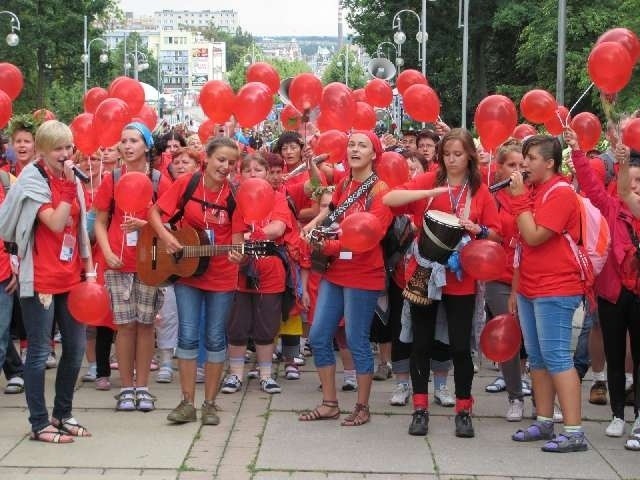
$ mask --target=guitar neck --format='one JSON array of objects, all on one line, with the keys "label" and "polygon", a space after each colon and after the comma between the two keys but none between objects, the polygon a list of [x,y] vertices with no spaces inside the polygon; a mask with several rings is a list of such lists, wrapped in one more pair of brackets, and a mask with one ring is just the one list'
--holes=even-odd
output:
[{"label": "guitar neck", "polygon": [[244,253],[244,244],[239,244],[235,245],[210,245],[188,246],[184,246],[182,252],[182,257],[203,257],[221,255],[225,254],[231,251],[235,251],[240,253]]}]

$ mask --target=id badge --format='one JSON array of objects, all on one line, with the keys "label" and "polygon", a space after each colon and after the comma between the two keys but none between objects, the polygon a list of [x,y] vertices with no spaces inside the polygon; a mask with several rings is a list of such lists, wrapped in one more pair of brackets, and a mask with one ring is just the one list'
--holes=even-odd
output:
[{"label": "id badge", "polygon": [[339,259],[344,260],[352,260],[353,254],[351,251],[341,251],[339,255]]},{"label": "id badge", "polygon": [[518,239],[515,237],[511,237],[509,244],[509,247],[513,249],[514,249],[517,247],[518,243]]},{"label": "id badge", "polygon": [[61,261],[68,262],[72,260],[75,249],[76,243],[76,237],[66,232],[63,237],[63,240],[59,258]]},{"label": "id badge", "polygon": [[136,230],[137,231],[128,232],[126,235],[126,246],[130,247],[134,247],[137,246],[138,236],[138,231]]},{"label": "id badge", "polygon": [[214,245],[215,241],[215,234],[213,229],[206,229],[205,232],[209,241],[210,246],[211,245]]}]

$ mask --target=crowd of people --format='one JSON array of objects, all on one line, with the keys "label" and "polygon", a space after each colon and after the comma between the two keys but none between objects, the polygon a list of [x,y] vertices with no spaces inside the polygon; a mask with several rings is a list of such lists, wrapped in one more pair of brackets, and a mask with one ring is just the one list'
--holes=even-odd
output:
[{"label": "crowd of people", "polygon": [[[15,116],[9,124],[0,177],[0,237],[6,244],[0,255],[0,358],[7,380],[5,393],[25,393],[33,440],[65,444],[92,433],[72,414],[74,387],[79,378],[106,392],[117,387],[115,410],[149,412],[157,407],[149,384],[175,381],[174,361],[177,357],[181,397],[166,419],[174,424],[197,421],[196,383],[205,383],[199,418],[204,426],[220,423],[216,396],[240,392],[247,378],[257,378],[265,394],[287,393],[283,381],[299,380],[306,356],[313,355],[322,390],[320,404],[300,414],[299,421],[341,420],[343,426],[356,427],[372,421],[369,409],[372,381],[395,380],[389,404],[414,406],[407,433],[418,437],[428,434],[431,372],[433,402],[455,409],[455,436],[474,437],[472,388],[479,330],[493,318],[509,312],[518,316],[523,343],[516,355],[496,366],[501,375],[486,387],[486,392],[507,392],[506,421],[523,421],[525,396],[533,396],[533,424],[515,431],[510,441],[535,442],[546,452],[579,452],[589,448],[582,426],[581,384],[590,366],[593,378],[589,402],[606,405],[609,394],[612,418],[604,433],[619,438],[626,433],[625,405],[632,405],[635,418],[624,447],[640,452],[640,156],[618,140],[631,115],[607,127],[607,152],[582,152],[577,135],[567,126],[562,138],[571,151],[564,158],[560,139],[545,134],[509,140],[490,155],[469,131],[437,122],[432,129],[380,135],[373,131],[351,131],[343,158],[334,163],[314,152],[315,132],[285,131],[269,145],[249,144],[236,135],[217,135],[202,143],[198,135],[172,129],[154,135],[142,122],[125,125],[119,143],[87,155],[75,150],[70,127],[54,119],[39,125],[28,116]],[[199,231],[209,244],[230,247],[206,261],[203,270],[164,286],[145,284],[138,275],[137,250],[141,234],[151,231],[161,248],[178,259],[186,247],[176,233],[188,227]],[[597,207],[609,228],[611,245],[605,265],[595,280],[585,275],[583,198]],[[111,316],[100,326],[86,327],[69,313],[69,292],[83,281],[106,285],[111,303]],[[478,238],[498,243],[507,258],[500,277],[480,283],[460,266],[459,251]],[[377,217],[385,239],[364,251],[350,251],[342,241],[340,223],[361,211]],[[131,171],[145,173],[154,188],[151,201],[142,211],[125,212],[114,198],[119,179]],[[273,188],[273,207],[259,220],[244,217],[237,191],[249,179],[263,179]],[[406,158],[408,175],[401,184],[390,185],[377,169],[386,150]],[[355,392],[355,405],[344,418],[337,400],[336,347],[345,373],[340,389]],[[45,370],[57,366],[54,405],[50,416],[44,396]],[[582,303],[586,317],[575,353],[572,347],[572,318]],[[262,242],[275,246],[270,255],[250,255],[241,247]],[[55,357],[55,337],[62,343],[60,361]],[[89,181],[81,183],[73,169],[84,171]],[[450,392],[446,382],[452,367],[454,390]],[[118,386],[112,385],[112,369],[119,369]],[[505,180],[506,189],[492,190],[489,186]],[[283,362],[282,375],[276,375],[275,361]],[[86,354],[87,372],[79,375]]]}]

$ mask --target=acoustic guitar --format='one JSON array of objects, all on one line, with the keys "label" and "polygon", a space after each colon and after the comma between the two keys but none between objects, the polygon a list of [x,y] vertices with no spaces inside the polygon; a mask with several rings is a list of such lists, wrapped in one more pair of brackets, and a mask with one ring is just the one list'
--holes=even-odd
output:
[{"label": "acoustic guitar", "polygon": [[268,256],[276,254],[276,244],[272,241],[254,241],[241,244],[223,245],[211,244],[205,231],[186,226],[176,230],[169,230],[183,246],[182,250],[173,254],[167,252],[165,243],[150,225],[148,224],[139,231],[137,246],[137,274],[141,282],[150,286],[162,286],[181,278],[201,275],[206,271],[211,257],[217,255],[224,255],[231,251],[236,251],[245,255]]}]

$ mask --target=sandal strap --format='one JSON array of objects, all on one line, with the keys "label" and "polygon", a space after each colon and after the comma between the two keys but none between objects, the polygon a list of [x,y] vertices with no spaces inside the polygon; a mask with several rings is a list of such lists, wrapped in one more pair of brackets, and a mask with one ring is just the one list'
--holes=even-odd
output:
[{"label": "sandal strap", "polygon": [[327,407],[336,408],[340,405],[339,404],[337,400],[334,401],[330,400],[323,400],[322,403],[322,405]]}]

